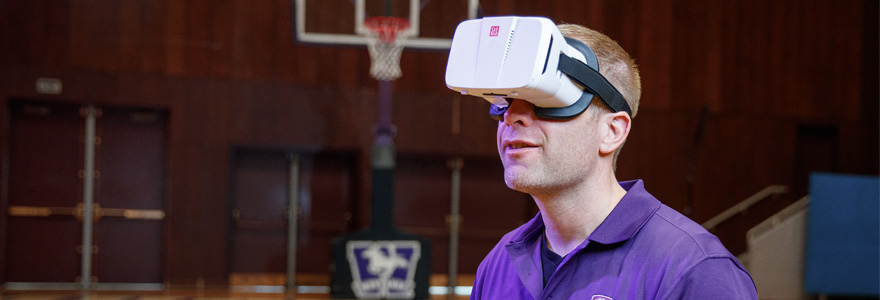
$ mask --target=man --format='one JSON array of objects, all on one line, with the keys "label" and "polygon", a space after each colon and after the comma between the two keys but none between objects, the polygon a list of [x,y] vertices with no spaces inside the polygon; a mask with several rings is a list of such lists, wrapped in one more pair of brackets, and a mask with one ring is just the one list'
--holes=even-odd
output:
[{"label": "man", "polygon": [[504,167],[504,179],[509,188],[531,195],[541,212],[535,218],[505,235],[484,260],[478,269],[471,299],[757,299],[755,286],[746,270],[723,246],[717,238],[692,221],[660,202],[646,191],[641,180],[618,183],[614,173],[616,158],[630,131],[632,118],[637,112],[640,94],[640,81],[637,66],[618,44],[603,34],[577,25],[561,25],[557,27],[565,37],[577,39],[592,48],[598,61],[599,73],[619,92],[631,112],[620,109],[609,109],[608,101],[596,95],[584,112],[568,118],[543,118],[536,113],[536,105],[523,99],[508,99],[508,106],[498,113],[497,148]]}]

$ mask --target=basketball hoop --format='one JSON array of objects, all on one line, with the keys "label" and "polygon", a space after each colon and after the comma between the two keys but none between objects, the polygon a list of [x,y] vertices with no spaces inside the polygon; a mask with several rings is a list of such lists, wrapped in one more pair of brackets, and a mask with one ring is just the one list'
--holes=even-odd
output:
[{"label": "basketball hoop", "polygon": [[400,57],[404,46],[404,42],[411,33],[406,30],[410,28],[410,23],[408,19],[397,17],[370,17],[365,19],[364,25],[367,31],[368,48],[371,58],[371,67],[370,72],[372,77],[378,80],[385,81],[391,81],[401,77],[401,70],[399,64]]}]

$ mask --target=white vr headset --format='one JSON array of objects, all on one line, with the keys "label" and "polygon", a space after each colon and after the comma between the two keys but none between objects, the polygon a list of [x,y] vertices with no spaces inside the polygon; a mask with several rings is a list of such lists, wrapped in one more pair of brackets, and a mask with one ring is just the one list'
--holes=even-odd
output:
[{"label": "white vr headset", "polygon": [[613,112],[624,111],[632,115],[630,108],[621,94],[599,72],[598,62],[592,49],[580,41],[563,36],[551,20],[541,17],[492,17],[465,21],[459,24],[454,34],[448,60],[445,78],[448,87],[463,94],[484,98],[492,104],[490,115],[497,119],[502,118],[511,98],[522,99],[534,103],[536,116],[547,119],[566,119],[575,117],[587,109],[595,93]]}]

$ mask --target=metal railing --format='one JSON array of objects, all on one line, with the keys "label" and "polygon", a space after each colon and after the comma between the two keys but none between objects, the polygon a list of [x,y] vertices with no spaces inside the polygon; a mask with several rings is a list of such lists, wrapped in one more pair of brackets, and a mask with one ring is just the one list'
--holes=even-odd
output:
[{"label": "metal railing", "polygon": [[783,185],[771,185],[758,192],[712,218],[701,225],[708,230],[714,229],[715,227],[747,209],[770,196],[788,193],[788,187]]},{"label": "metal railing", "polygon": [[809,195],[807,195],[798,200],[752,228],[746,233],[747,240],[751,240],[758,236],[770,231],[787,219],[793,215],[809,207],[810,199]]}]

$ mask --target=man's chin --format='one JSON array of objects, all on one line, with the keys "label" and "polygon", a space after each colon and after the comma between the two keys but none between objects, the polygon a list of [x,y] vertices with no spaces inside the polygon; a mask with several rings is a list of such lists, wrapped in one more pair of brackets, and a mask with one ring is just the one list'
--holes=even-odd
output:
[{"label": "man's chin", "polygon": [[529,178],[529,176],[524,176],[524,174],[520,174],[505,172],[505,183],[510,189],[525,193],[529,193],[534,190],[540,186],[539,182],[533,178]]}]

